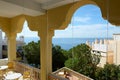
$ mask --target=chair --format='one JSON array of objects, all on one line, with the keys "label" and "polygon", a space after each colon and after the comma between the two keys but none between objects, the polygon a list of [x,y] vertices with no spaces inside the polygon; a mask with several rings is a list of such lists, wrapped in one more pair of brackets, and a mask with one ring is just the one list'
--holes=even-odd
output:
[{"label": "chair", "polygon": [[31,72],[29,71],[25,71],[23,74],[23,80],[32,80],[31,77]]},{"label": "chair", "polygon": [[14,71],[14,63],[13,62],[9,62],[7,63],[8,69],[6,71],[7,74],[9,71]]},{"label": "chair", "polygon": [[7,63],[8,69],[14,69],[14,63],[13,62],[9,62]]},{"label": "chair", "polygon": [[4,76],[2,75],[4,74],[2,70],[0,70],[0,80],[4,80]]}]

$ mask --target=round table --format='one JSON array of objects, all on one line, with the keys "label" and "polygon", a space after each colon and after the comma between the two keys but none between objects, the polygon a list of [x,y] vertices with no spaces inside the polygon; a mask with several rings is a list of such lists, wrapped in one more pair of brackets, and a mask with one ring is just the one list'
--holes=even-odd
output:
[{"label": "round table", "polygon": [[12,80],[20,78],[22,75],[21,73],[10,73],[12,74],[7,74],[5,77],[5,79],[10,80]]},{"label": "round table", "polygon": [[8,68],[8,66],[0,66],[0,70],[4,70]]}]

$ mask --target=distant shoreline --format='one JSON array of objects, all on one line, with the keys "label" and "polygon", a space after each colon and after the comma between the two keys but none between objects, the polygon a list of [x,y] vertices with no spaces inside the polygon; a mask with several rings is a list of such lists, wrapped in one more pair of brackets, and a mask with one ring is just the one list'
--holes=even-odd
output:
[{"label": "distant shoreline", "polygon": [[[54,38],[53,37],[52,42],[54,45],[58,45],[61,46],[62,49],[68,50],[74,46],[75,46],[82,43],[86,43],[86,41],[93,42],[95,41],[95,39],[101,40],[102,39],[102,40],[107,39],[111,39],[113,38]],[[32,41],[33,41],[37,42],[39,39],[40,38],[34,37],[26,37],[24,41],[25,41],[26,44]]]}]

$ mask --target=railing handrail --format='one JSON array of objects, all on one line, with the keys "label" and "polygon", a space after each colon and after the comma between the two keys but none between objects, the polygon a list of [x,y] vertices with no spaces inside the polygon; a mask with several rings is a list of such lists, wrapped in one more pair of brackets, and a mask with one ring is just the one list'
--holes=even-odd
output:
[{"label": "railing handrail", "polygon": [[[93,80],[93,79],[84,75],[74,71],[66,67],[64,67],[48,75],[50,79],[51,80],[55,79],[62,80],[68,80],[68,79],[57,75],[60,71],[64,71],[65,70],[69,72],[70,74],[75,76],[79,78],[79,79],[88,80]],[[32,77],[36,80],[40,80],[40,69],[33,67],[27,64],[21,63],[23,62],[13,61],[15,62],[15,66],[16,70],[19,70],[17,71],[22,73],[26,70],[30,70],[32,73]]]},{"label": "railing handrail", "polygon": [[8,61],[8,58],[3,58],[5,59],[0,59],[0,66],[5,65],[7,65]]},{"label": "railing handrail", "polygon": [[89,80],[93,80],[93,79],[89,77],[79,73],[72,70],[66,67],[64,67],[52,73],[55,74],[59,72],[64,70],[68,71],[73,75],[78,76],[76,77],[80,77],[80,76],[85,78]]},{"label": "railing handrail", "polygon": [[38,72],[40,72],[40,69],[38,68],[36,68],[27,64],[21,62],[15,61],[17,63],[21,64],[25,66],[33,69]]},{"label": "railing handrail", "polygon": [[21,63],[23,62],[14,61],[15,63],[15,70],[22,73],[25,71],[27,71],[27,70],[31,72],[31,77],[35,79],[36,80],[40,80],[40,69],[33,67],[27,64]]},{"label": "railing handrail", "polygon": [[53,79],[62,80],[68,80],[68,79],[61,77],[51,73],[50,75],[49,73],[49,76],[55,78]]}]

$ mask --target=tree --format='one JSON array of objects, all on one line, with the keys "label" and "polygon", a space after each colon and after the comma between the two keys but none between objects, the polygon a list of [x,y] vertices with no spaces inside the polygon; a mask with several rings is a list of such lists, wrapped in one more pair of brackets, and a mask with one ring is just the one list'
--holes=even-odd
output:
[{"label": "tree", "polygon": [[[26,57],[29,64],[34,65],[36,66],[34,67],[38,67],[40,64],[40,48],[39,44],[40,46],[40,41],[36,42],[33,41],[29,43],[23,47],[24,53]],[[64,67],[65,60],[67,59],[64,55],[63,53],[66,52],[68,52],[62,49],[61,48],[61,47],[57,45],[53,46],[55,45],[52,45],[52,59],[53,63],[52,61],[53,65],[52,63],[53,68],[53,72],[54,71],[62,67]]]},{"label": "tree", "polygon": [[36,66],[34,67],[38,67],[40,64],[40,41],[36,42],[33,41],[29,43],[23,47],[24,54],[29,64],[34,65]]},{"label": "tree", "polygon": [[[96,80],[120,80],[120,65],[108,64],[105,65],[104,68],[97,67],[98,62],[99,64],[100,59],[100,55],[96,55],[91,53],[91,48],[85,44],[81,44],[79,45],[78,45],[72,48],[68,51],[65,50],[60,47],[61,46],[56,45],[52,45],[52,50],[53,70],[54,71],[62,67],[64,67],[64,63],[65,65],[65,66],[74,70],[80,73],[90,77]],[[29,43],[23,47],[24,53],[27,59],[28,63],[36,66],[37,68],[39,64],[40,66],[40,41],[36,42],[33,42],[33,41]]]},{"label": "tree", "polygon": [[81,44],[79,45],[78,45],[69,50],[70,55],[68,57],[70,58],[65,62],[65,66],[74,70],[78,72],[91,77],[92,78],[94,78],[94,76],[98,61],[96,64],[95,61],[92,60],[94,60],[99,57],[93,57],[91,53],[91,48],[85,44]]},{"label": "tree", "polygon": [[116,66],[118,65],[110,64],[105,64],[104,68],[99,68],[99,66],[96,70],[95,74],[95,78],[93,79],[98,80],[120,80],[120,65]]},{"label": "tree", "polygon": [[67,58],[64,56],[63,52],[67,52],[65,50],[61,49],[61,47],[57,45],[54,46],[53,44],[52,51],[52,59],[53,63],[52,61],[53,72],[54,71],[62,67],[64,67],[64,64]]}]

